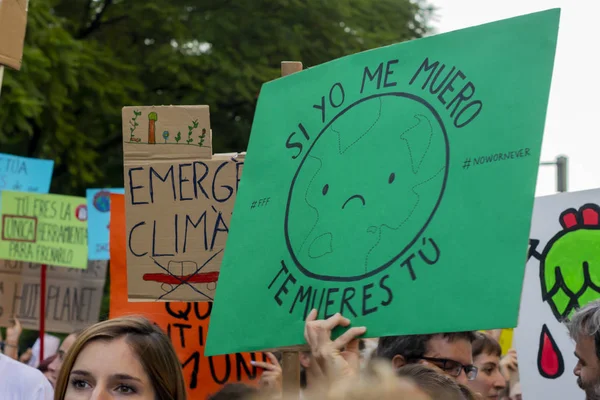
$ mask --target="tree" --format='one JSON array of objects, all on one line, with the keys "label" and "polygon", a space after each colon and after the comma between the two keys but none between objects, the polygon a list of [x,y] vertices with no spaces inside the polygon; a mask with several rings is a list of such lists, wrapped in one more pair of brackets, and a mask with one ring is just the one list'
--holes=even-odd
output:
[{"label": "tree", "polygon": [[283,60],[302,60],[306,66],[313,66],[355,52],[420,37],[428,32],[428,23],[432,10],[425,3],[406,0],[235,0],[206,0],[202,1],[166,0],[130,1],[122,0],[37,0],[31,3],[22,71],[6,71],[0,106],[0,146],[4,152],[56,160],[52,192],[79,195],[89,186],[122,186],[121,107],[129,105],[172,104],[210,104],[215,151],[245,150],[258,93],[262,84],[279,76],[279,63]]}]

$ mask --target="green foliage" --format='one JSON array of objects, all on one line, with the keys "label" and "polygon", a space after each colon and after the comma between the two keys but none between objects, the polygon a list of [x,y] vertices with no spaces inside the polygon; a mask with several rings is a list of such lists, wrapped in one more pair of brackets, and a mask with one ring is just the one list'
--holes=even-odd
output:
[{"label": "green foliage", "polygon": [[22,71],[6,71],[0,105],[0,147],[2,151],[21,155],[54,159],[56,163],[52,192],[83,195],[86,187],[119,186],[123,184],[121,107],[133,105],[171,104],[209,104],[214,135],[213,144],[216,151],[240,151],[246,148],[257,97],[262,84],[279,76],[279,65],[282,60],[299,60],[309,67],[352,53],[422,36],[427,32],[431,9],[421,1],[399,0],[343,0],[333,1],[311,0],[201,0],[194,2],[179,0],[126,1],[122,0],[38,0],[31,2]]}]

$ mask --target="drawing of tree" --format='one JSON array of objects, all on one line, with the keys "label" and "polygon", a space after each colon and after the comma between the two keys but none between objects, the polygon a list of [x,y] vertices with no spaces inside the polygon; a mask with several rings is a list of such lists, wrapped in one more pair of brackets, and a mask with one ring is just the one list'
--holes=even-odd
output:
[{"label": "drawing of tree", "polygon": [[148,144],[155,144],[155,124],[157,120],[157,114],[156,112],[152,112],[148,114],[149,123]]},{"label": "drawing of tree", "polygon": [[163,137],[165,141],[165,143],[167,143],[169,136],[169,131],[164,131],[163,133]]},{"label": "drawing of tree", "polygon": [[176,143],[180,143],[179,142],[181,139],[181,133],[179,130],[175,138]]}]

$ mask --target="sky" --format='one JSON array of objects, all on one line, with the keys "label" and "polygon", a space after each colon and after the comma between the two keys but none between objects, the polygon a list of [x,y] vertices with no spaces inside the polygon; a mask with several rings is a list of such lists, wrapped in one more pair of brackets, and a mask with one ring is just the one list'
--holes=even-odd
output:
[{"label": "sky", "polygon": [[[546,120],[541,161],[554,161],[558,155],[565,155],[569,158],[568,173],[568,191],[576,191],[600,187],[600,138],[599,125],[596,119],[600,117],[600,68],[593,63],[598,57],[599,22],[597,18],[600,11],[600,1],[596,0],[428,0],[437,9],[436,16],[432,24],[438,34],[507,18],[553,8],[561,8],[561,21],[550,98]],[[540,166],[536,196],[556,193],[556,169],[552,166]]]}]

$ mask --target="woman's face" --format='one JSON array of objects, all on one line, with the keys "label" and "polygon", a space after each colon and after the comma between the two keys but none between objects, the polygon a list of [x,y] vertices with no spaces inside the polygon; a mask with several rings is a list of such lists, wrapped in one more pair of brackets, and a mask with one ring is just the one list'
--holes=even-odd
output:
[{"label": "woman's face", "polygon": [[500,399],[501,392],[505,388],[506,384],[505,380],[500,371],[499,366],[500,358],[496,355],[483,353],[474,358],[474,364],[479,370],[478,374],[475,380],[468,382],[468,386],[475,392],[479,393],[483,399],[491,399],[496,400]]},{"label": "woman's face", "polygon": [[155,400],[155,393],[149,378],[140,362],[123,337],[110,341],[99,340],[87,344],[79,354],[70,373],[65,400],[116,399]]}]

